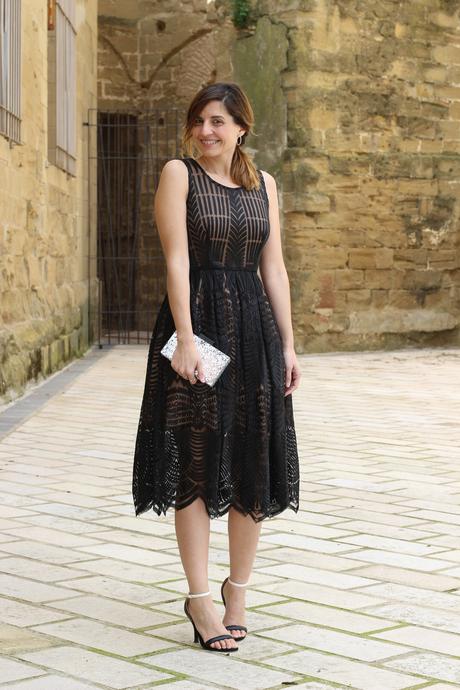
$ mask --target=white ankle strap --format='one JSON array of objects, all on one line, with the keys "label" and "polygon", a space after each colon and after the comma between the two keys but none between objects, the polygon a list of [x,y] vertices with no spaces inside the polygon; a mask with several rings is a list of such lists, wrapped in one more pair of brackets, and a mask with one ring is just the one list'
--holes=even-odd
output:
[{"label": "white ankle strap", "polygon": [[197,598],[209,595],[210,593],[210,591],[209,591],[202,593],[198,593],[194,594],[190,593],[187,595],[189,599],[196,598]]},{"label": "white ankle strap", "polygon": [[228,576],[228,582],[233,585],[239,587],[244,587],[248,585],[249,583],[249,581],[245,583],[239,583],[233,582]]}]

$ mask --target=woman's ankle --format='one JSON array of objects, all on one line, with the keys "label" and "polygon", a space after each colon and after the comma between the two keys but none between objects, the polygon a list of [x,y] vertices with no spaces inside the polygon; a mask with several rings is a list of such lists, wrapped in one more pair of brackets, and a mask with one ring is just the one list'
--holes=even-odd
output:
[{"label": "woman's ankle", "polygon": [[229,583],[233,586],[237,588],[244,588],[248,586],[249,584],[249,579],[245,580],[240,578],[231,579],[233,578],[228,577],[227,579]]}]

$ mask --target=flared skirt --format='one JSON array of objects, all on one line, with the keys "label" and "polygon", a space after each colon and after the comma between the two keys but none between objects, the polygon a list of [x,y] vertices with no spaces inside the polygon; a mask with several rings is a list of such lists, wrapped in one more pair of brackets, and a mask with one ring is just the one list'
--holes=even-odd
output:
[{"label": "flared skirt", "polygon": [[180,510],[201,496],[211,518],[225,514],[231,506],[258,521],[275,515],[287,508],[299,511],[299,465],[291,395],[285,396],[285,367],[281,337],[267,296],[257,272],[248,270],[199,270],[190,272],[190,304],[193,332],[204,336],[230,357],[230,363],[213,387],[199,381],[193,385],[178,375],[160,351],[175,329],[167,294],[162,303],[153,330],[148,354],[145,385],[135,446],[132,489],[136,516],[150,509],[159,515],[172,506]]}]

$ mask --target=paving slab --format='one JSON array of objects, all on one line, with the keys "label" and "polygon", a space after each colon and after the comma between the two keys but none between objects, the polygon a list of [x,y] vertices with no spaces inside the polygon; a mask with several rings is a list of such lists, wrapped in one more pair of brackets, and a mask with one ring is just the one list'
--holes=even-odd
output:
[{"label": "paving slab", "polygon": [[427,652],[422,652],[411,655],[401,659],[393,659],[385,662],[385,666],[404,671],[417,673],[418,675],[425,676],[431,679],[434,678],[445,681],[460,683],[460,659],[454,659],[446,655]]},{"label": "paving slab", "polygon": [[123,690],[137,684],[152,682],[167,679],[171,674],[151,669],[146,666],[121,660],[116,658],[77,647],[67,646],[60,646],[51,649],[21,654],[17,655],[23,659],[46,668],[57,670],[79,678],[102,684],[117,690]]},{"label": "paving slab", "polygon": [[308,651],[300,651],[294,653],[272,658],[270,662],[271,666],[287,669],[326,680],[343,684],[361,690],[404,690],[422,682],[423,678],[382,669],[372,665],[357,662],[337,656]]},{"label": "paving slab", "polygon": [[11,683],[15,681],[33,676],[39,676],[43,674],[42,670],[36,667],[15,660],[2,657],[0,660],[0,676],[4,682]]},{"label": "paving slab", "polygon": [[4,688],[8,687],[12,690],[97,690],[101,690],[101,685],[97,686],[68,677],[54,674],[47,674],[39,677],[23,681],[16,683],[0,684],[0,688]]},{"label": "paving slab", "polygon": [[237,690],[267,690],[276,686],[294,681],[299,677],[297,673],[292,673],[288,671],[271,669],[266,666],[251,664],[237,660],[230,655],[217,653],[207,653],[205,664],[202,650],[189,649],[181,650],[143,658],[144,663],[150,663],[169,671],[183,672],[184,670],[192,676],[215,682],[217,678],[223,686]]}]

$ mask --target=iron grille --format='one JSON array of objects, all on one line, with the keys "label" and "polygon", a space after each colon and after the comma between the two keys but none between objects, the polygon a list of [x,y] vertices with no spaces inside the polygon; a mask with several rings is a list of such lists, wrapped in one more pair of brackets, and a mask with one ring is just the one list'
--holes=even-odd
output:
[{"label": "iron grille", "polygon": [[[98,340],[100,347],[105,343],[137,344],[149,342],[155,317],[166,289],[166,275],[164,259],[153,213],[155,193],[163,165],[167,160],[179,156],[181,112],[177,109],[158,109],[144,114],[97,112],[90,113],[88,126],[97,130],[97,275],[99,279]],[[96,123],[90,122],[95,113]]]}]

